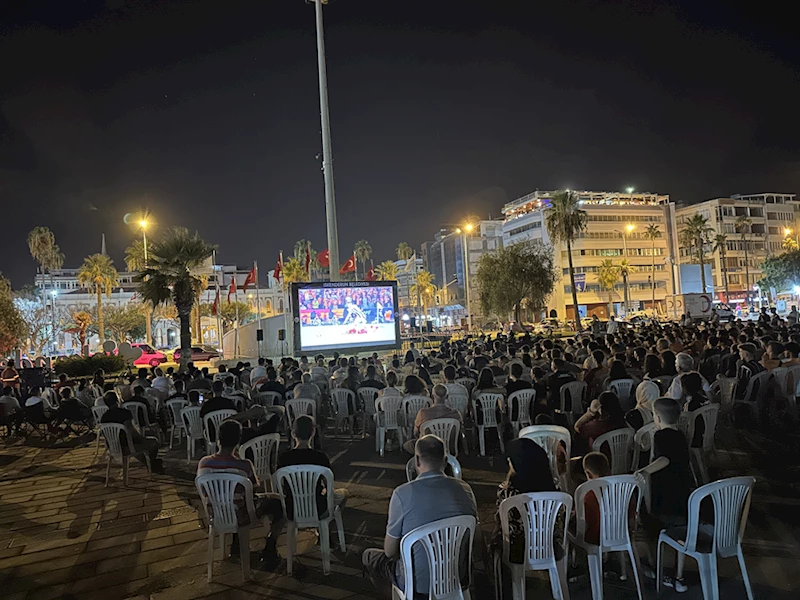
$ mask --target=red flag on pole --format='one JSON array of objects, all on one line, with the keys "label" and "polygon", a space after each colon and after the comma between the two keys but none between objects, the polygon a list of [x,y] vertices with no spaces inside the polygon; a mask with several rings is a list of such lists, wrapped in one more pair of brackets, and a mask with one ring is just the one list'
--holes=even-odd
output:
[{"label": "red flag on pole", "polygon": [[310,248],[310,244],[307,244],[306,248],[305,263],[305,269],[307,274],[310,274],[310,265],[311,261]]},{"label": "red flag on pole", "polygon": [[235,295],[237,291],[237,289],[235,275],[233,275],[231,281],[227,296],[227,302],[229,303],[231,302],[230,298],[232,294]]},{"label": "red flag on pole", "polygon": [[279,259],[276,264],[276,266],[273,273],[273,277],[277,282],[281,282],[280,281],[282,270],[282,262],[279,257]]},{"label": "red flag on pole", "polygon": [[317,259],[321,267],[328,267],[330,263],[329,255],[329,251],[330,250],[326,249],[318,254]]},{"label": "red flag on pole", "polygon": [[245,280],[243,284],[243,291],[246,292],[248,285],[256,285],[257,281],[256,277],[256,270],[255,265],[248,273]]},{"label": "red flag on pole", "polygon": [[339,273],[342,274],[355,271],[355,257],[353,254],[344,264],[340,269]]},{"label": "red flag on pole", "polygon": [[376,276],[374,270],[374,266],[372,263],[366,275],[366,280],[369,281],[374,281],[376,280]]},{"label": "red flag on pole", "polygon": [[220,299],[219,289],[217,289],[214,301],[212,305],[212,315],[216,316],[218,314]]}]

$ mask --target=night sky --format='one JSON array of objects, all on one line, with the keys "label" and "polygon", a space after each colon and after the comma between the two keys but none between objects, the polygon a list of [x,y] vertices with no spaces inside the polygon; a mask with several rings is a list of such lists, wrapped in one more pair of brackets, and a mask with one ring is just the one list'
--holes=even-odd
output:
[{"label": "night sky", "polygon": [[[631,1],[627,2],[433,1],[334,0],[324,8],[341,256],[344,261],[356,239],[369,239],[377,261],[392,258],[398,241],[418,246],[441,226],[471,214],[499,216],[503,203],[538,188],[622,189],[630,185],[690,202],[733,193],[798,192],[799,106],[798,52],[793,21],[759,3]],[[0,54],[3,58],[0,92],[0,195],[3,209],[0,268],[16,288],[32,281],[35,268],[24,239],[34,225],[50,226],[71,268],[99,249],[102,231],[120,270],[124,249],[137,233],[122,223],[125,213],[148,209],[161,226],[186,225],[220,246],[219,262],[273,268],[280,249],[290,253],[296,239],[309,238],[317,249],[326,248],[323,181],[317,154],[321,153],[313,7],[300,0],[129,0],[0,1]]]}]

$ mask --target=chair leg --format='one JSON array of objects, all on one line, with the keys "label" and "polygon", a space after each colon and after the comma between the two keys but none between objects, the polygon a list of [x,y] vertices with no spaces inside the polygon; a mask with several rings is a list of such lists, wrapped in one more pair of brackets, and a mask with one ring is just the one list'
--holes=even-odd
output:
[{"label": "chair leg", "polygon": [[496,550],[493,554],[493,567],[495,591],[495,600],[504,600],[502,569],[503,568],[501,554]]},{"label": "chair leg", "polygon": [[592,554],[587,554],[590,576],[592,595],[593,600],[603,600],[603,580],[602,559],[602,555]]},{"label": "chair leg", "polygon": [[320,547],[322,555],[323,573],[326,575],[330,574],[331,566],[330,532],[330,520],[320,522],[319,533]]},{"label": "chair leg", "polygon": [[518,565],[510,565],[512,588],[512,600],[525,600],[526,588],[525,569]]},{"label": "chair leg", "polygon": [[741,547],[739,547],[737,551],[737,556],[742,575],[743,580],[746,591],[747,592],[748,600],[754,600],[753,594],[749,577]]},{"label": "chair leg", "polygon": [[386,432],[385,428],[380,428],[378,434],[378,443],[380,455],[382,457],[384,457],[385,451],[385,440]]},{"label": "chair leg", "polygon": [[290,520],[287,524],[287,573],[290,577],[292,573],[293,558],[296,547],[296,543],[297,529],[295,523]]},{"label": "chair leg", "polygon": [[485,457],[485,441],[484,428],[483,426],[479,426],[478,434],[479,436],[480,455]]},{"label": "chair leg", "polygon": [[129,461],[130,457],[128,455],[124,455],[122,459],[123,465],[123,486],[127,488],[128,482],[128,475]]},{"label": "chair leg", "polygon": [[343,524],[341,507],[337,506],[334,513],[335,522],[337,527],[340,549],[342,553],[346,553],[347,549],[346,550],[345,536]]},{"label": "chair leg", "polygon": [[[661,593],[662,580],[663,574],[662,554],[663,548],[663,544],[660,538],[657,543],[656,572],[655,574],[656,592],[657,597],[660,597]],[[678,553],[679,557],[681,554],[679,551]]]},{"label": "chair leg", "polygon": [[172,449],[175,435],[175,426],[173,425],[170,429],[170,435],[169,433],[170,441],[169,448]]},{"label": "chair leg", "polygon": [[504,440],[503,441],[502,427],[498,424],[497,428],[496,428],[498,435],[501,452],[502,455],[505,455]]},{"label": "chair leg", "polygon": [[238,530],[240,555],[242,566],[243,581],[246,582],[251,579],[250,560],[250,548],[249,544],[250,538],[250,528],[243,528]]},{"label": "chair leg", "polygon": [[567,558],[565,553],[564,559],[557,563],[557,568],[561,593],[560,600],[570,600],[567,571],[568,572]]},{"label": "chair leg", "polygon": [[701,584],[704,600],[719,600],[719,586],[717,570],[717,564],[716,557],[712,554],[706,554],[698,556],[698,567],[700,574]]},{"label": "chair leg", "polygon": [[111,467],[111,456],[109,453],[108,455],[106,473],[105,487],[108,487],[109,480]]},{"label": "chair leg", "polygon": [[212,571],[214,556],[214,538],[215,538],[213,530],[211,526],[209,526],[208,535],[207,567],[207,582],[211,582],[212,578]]},{"label": "chair leg", "polygon": [[[633,574],[637,589],[639,600],[643,600],[643,595],[641,575],[641,571],[639,553],[634,541],[631,541],[629,548],[629,552]],[[623,565],[624,563],[624,554],[621,554]]]}]

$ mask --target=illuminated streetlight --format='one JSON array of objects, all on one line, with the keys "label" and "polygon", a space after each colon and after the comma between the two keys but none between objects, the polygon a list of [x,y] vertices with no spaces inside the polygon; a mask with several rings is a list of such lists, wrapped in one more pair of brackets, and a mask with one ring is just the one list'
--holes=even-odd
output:
[{"label": "illuminated streetlight", "polygon": [[465,296],[468,324],[468,331],[471,331],[472,327],[471,297],[469,279],[469,268],[470,264],[469,257],[469,253],[467,245],[467,233],[472,232],[474,228],[473,223],[466,223],[463,228],[464,268],[464,274]]},{"label": "illuminated streetlight", "polygon": [[631,232],[635,229],[635,225],[633,224],[627,224],[626,227],[627,232],[629,233]]},{"label": "illuminated streetlight", "polygon": [[471,232],[474,228],[474,227],[471,223],[467,223],[464,227],[467,232]]},{"label": "illuminated streetlight", "polygon": [[627,187],[626,190],[628,194],[632,194],[634,191],[634,187]]},{"label": "illuminated streetlight", "polygon": [[788,237],[792,233],[792,229],[790,228],[784,228],[783,231],[784,235]]}]

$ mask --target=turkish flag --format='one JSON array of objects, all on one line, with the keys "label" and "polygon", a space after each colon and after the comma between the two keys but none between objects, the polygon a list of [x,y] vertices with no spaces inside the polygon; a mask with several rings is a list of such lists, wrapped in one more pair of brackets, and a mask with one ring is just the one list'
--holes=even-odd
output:
[{"label": "turkish flag", "polygon": [[217,290],[216,293],[214,301],[212,305],[212,315],[216,316],[218,313],[219,306],[220,300],[219,290]]},{"label": "turkish flag", "polygon": [[343,274],[355,271],[355,258],[353,254],[344,264],[340,269],[339,274]]},{"label": "turkish flag", "polygon": [[371,265],[369,270],[366,275],[366,280],[369,281],[374,281],[376,280],[376,276],[374,270],[374,265]]},{"label": "turkish flag", "polygon": [[256,285],[256,271],[255,266],[249,271],[243,284],[243,291],[247,291],[248,285]]},{"label": "turkish flag", "polygon": [[321,267],[329,267],[330,262],[329,255],[329,251],[330,250],[326,249],[318,254],[317,259]]},{"label": "turkish flag", "polygon": [[237,291],[237,288],[236,284],[235,275],[233,275],[231,281],[228,291],[227,298],[227,302],[229,303],[231,302],[230,298],[232,294],[235,295]]},{"label": "turkish flag", "polygon": [[276,266],[274,270],[273,277],[276,281],[280,282],[280,279],[282,271],[282,264],[280,259],[276,262]]},{"label": "turkish flag", "polygon": [[305,269],[307,274],[311,273],[310,272],[311,255],[310,254],[310,244],[307,244],[306,248],[305,263]]}]

